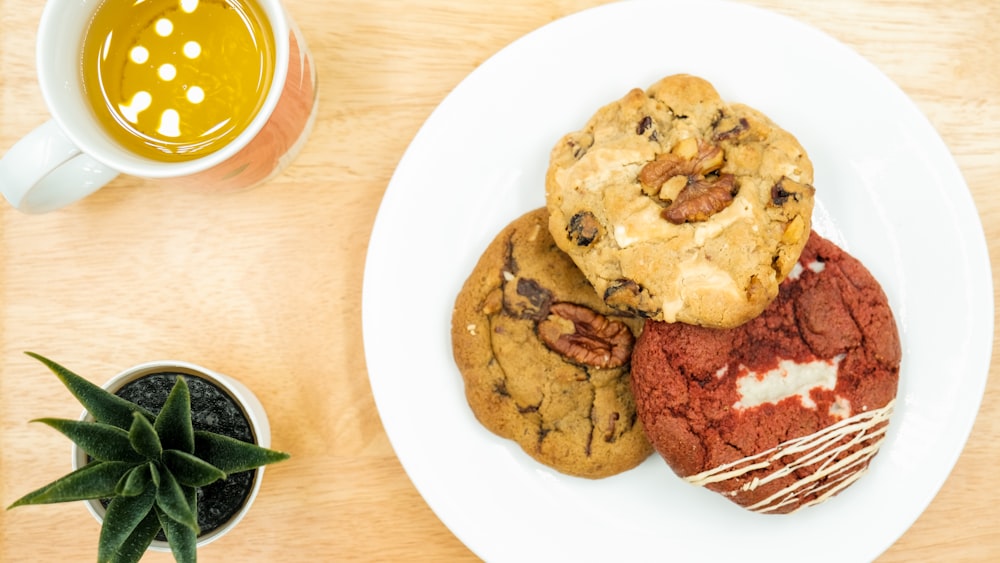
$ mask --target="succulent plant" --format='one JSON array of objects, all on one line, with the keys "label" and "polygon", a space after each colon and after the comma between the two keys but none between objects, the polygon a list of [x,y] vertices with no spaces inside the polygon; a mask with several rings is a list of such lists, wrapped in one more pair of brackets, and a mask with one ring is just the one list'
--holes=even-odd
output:
[{"label": "succulent plant", "polygon": [[8,507],[97,499],[110,499],[101,529],[98,550],[98,562],[138,561],[162,528],[176,561],[195,562],[197,555],[196,545],[198,533],[196,489],[236,473],[287,459],[289,455],[215,433],[193,430],[189,389],[183,377],[178,377],[161,410],[155,416],[146,409],[106,391],[47,358],[28,352],[30,356],[45,364],[62,382],[94,418],[94,422],[51,418],[37,420],[64,434],[90,456],[91,461],[84,466],[22,497]]}]

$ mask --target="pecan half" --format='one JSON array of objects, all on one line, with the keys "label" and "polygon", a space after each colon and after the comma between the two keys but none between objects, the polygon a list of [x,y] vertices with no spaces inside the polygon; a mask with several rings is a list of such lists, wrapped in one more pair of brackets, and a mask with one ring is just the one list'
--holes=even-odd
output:
[{"label": "pecan half", "polygon": [[537,324],[537,332],[540,339],[546,346],[575,363],[601,368],[611,368],[623,366],[630,360],[634,341],[634,337],[628,327],[622,322],[609,319],[587,307],[567,302],[552,303],[549,309],[549,316]]}]

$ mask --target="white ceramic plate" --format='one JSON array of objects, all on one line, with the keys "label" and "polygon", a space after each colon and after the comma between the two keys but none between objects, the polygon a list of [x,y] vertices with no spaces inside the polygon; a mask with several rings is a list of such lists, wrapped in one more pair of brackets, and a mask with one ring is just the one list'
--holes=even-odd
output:
[{"label": "white ceramic plate", "polygon": [[[989,368],[993,326],[992,280],[982,227],[967,188],[950,154],[928,121],[893,83],[853,51],[811,27],[760,9],[717,1],[677,2],[632,0],[591,9],[554,22],[512,43],[468,76],[430,116],[401,161],[386,192],[371,236],[364,281],[363,328],[370,383],[388,436],[409,477],[437,515],[476,554],[489,561],[566,560],[620,561],[653,557],[675,560],[861,561],[873,559],[896,540],[921,513],[945,481],[964,444],[976,415]],[[816,229],[861,259],[882,283],[897,317],[904,353],[897,407],[887,438],[868,475],[832,501],[789,516],[763,516],[744,511],[718,495],[680,482],[657,456],[624,475],[593,481],[564,476],[532,461],[512,443],[493,436],[476,422],[465,401],[462,381],[452,359],[449,331],[453,300],[486,245],[510,220],[544,203],[544,175],[550,149],[562,134],[581,127],[597,107],[678,71],[710,79],[725,99],[754,105],[797,136],[813,158],[817,192]]]}]

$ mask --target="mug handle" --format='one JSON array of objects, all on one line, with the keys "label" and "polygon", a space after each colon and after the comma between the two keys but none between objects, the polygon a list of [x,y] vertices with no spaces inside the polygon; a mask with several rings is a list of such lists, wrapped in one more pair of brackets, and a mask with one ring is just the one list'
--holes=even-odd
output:
[{"label": "mug handle", "polygon": [[54,120],[49,120],[16,142],[0,160],[0,191],[10,204],[22,212],[35,214],[48,212],[65,206],[89,195],[115,178],[119,172],[100,163],[82,152],[66,135]]}]

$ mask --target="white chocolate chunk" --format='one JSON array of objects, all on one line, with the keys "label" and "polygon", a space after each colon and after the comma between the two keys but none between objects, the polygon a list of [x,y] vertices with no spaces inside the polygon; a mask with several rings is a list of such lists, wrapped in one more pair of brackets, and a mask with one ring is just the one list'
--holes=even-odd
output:
[{"label": "white chocolate chunk", "polygon": [[817,261],[810,262],[806,267],[813,272],[818,274],[825,270],[825,263],[817,260]]},{"label": "white chocolate chunk", "polygon": [[663,302],[661,310],[664,322],[676,322],[677,314],[684,308],[684,302],[680,299],[668,299]]},{"label": "white chocolate chunk", "polygon": [[791,271],[788,275],[788,278],[794,280],[798,280],[804,272],[807,269],[817,274],[823,272],[825,269],[825,263],[815,259],[804,267],[799,261],[794,265]]},{"label": "white chocolate chunk", "polygon": [[740,291],[735,281],[729,273],[701,257],[697,255],[679,265],[679,281],[681,297],[687,297],[686,286],[696,287],[698,292],[711,292],[728,293],[739,296]]},{"label": "white chocolate chunk", "polygon": [[851,415],[851,405],[849,400],[841,396],[837,396],[834,402],[830,407],[829,414],[834,417],[842,419]]},{"label": "white chocolate chunk", "polygon": [[816,405],[810,396],[810,391],[814,389],[832,390],[836,387],[838,366],[844,356],[840,355],[831,360],[817,360],[801,364],[788,360],[780,361],[777,368],[761,374],[749,371],[737,379],[737,386],[741,399],[733,405],[735,409],[751,408],[766,403],[777,403],[786,398],[798,396],[805,407],[814,409]]},{"label": "white chocolate chunk", "polygon": [[719,236],[725,230],[734,224],[741,221],[753,222],[753,211],[748,202],[740,198],[735,201],[725,209],[716,214],[708,221],[699,222],[694,224],[694,243],[702,247],[706,242]]}]

